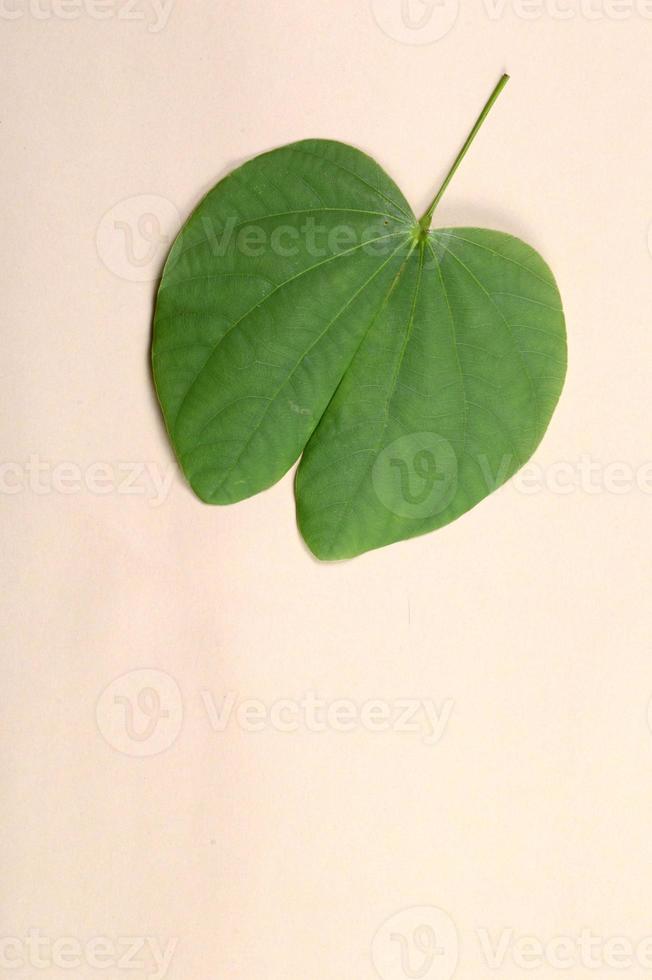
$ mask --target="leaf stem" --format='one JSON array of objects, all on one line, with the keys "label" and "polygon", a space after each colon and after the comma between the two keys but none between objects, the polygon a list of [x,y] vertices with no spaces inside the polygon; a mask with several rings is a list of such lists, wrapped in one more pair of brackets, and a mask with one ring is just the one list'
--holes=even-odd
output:
[{"label": "leaf stem", "polygon": [[503,74],[494,89],[481,112],[441,186],[437,192],[432,202],[419,222],[423,233],[429,230],[432,217],[435,209],[472,143],[495,102],[509,79],[509,74]]}]

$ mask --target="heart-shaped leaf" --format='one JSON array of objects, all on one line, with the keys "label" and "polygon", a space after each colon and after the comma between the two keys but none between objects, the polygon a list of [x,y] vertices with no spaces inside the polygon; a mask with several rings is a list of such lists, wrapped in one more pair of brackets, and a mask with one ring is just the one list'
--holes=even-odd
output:
[{"label": "heart-shaped leaf", "polygon": [[464,513],[512,475],[529,458],[541,440],[561,392],[566,368],[565,326],[559,294],[549,268],[532,248],[508,234],[475,228],[429,229],[434,208],[506,80],[502,77],[425,217],[418,222],[399,189],[372,159],[352,147],[332,141],[307,140],[259,156],[220,181],[189,218],[170,252],[157,298],[153,348],[155,382],[171,441],[190,484],[204,502],[230,504],[270,487],[303,455],[296,478],[298,524],[308,545],[320,559],[345,558],[438,528]]}]

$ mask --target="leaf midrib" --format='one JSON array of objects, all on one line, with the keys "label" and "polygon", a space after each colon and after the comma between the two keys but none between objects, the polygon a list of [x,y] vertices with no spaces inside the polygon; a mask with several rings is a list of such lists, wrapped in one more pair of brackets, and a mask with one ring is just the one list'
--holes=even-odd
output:
[{"label": "leaf midrib", "polygon": [[[409,341],[411,336],[415,313],[421,286],[423,271],[425,249],[422,244],[419,250],[419,263],[416,288],[411,307],[410,316],[402,345],[392,378],[390,388],[386,397],[382,418],[383,425],[376,445],[368,450],[372,455],[372,459],[368,462],[355,486],[355,491],[350,493],[332,534],[330,542],[330,549],[332,550],[344,522],[348,517],[353,501],[357,494],[372,465],[372,461],[377,455],[386,431],[389,415],[389,409],[395,392],[398,379]],[[400,270],[398,276],[402,273],[413,253],[417,243],[415,242]]]}]

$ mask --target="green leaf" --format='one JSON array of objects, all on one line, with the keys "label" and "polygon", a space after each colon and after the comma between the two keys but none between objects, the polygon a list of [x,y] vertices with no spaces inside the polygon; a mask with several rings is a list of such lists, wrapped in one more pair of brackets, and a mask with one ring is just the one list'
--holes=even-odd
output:
[{"label": "green leaf", "polygon": [[304,453],[296,476],[297,520],[308,545],[320,559],[340,559],[433,530],[461,515],[507,479],[530,457],[544,434],[562,388],[566,363],[565,328],[558,290],[547,264],[526,243],[499,232],[473,228],[429,229],[435,207],[507,77],[500,81],[424,218],[418,222],[399,189],[373,160],[349,145],[310,139],[257,157],[222,180],[191,215],[171,250],[157,297],[153,349],[155,383],[171,441],[190,484],[201,499],[213,504],[231,504],[273,485]]}]

